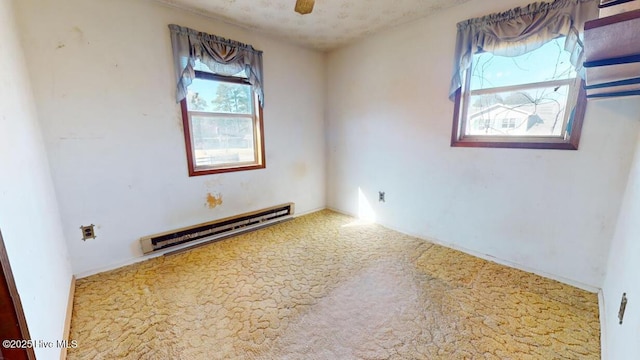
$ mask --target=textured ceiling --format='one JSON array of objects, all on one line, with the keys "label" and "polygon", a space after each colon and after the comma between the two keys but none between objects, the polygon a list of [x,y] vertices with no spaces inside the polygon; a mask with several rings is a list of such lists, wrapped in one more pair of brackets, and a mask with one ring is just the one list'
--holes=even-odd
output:
[{"label": "textured ceiling", "polygon": [[296,0],[157,0],[164,3],[184,8],[231,23],[280,37],[302,45],[320,50],[330,50],[385,28],[415,20],[443,9],[464,3],[470,0],[316,0],[313,12],[307,15],[301,15],[293,11]]}]

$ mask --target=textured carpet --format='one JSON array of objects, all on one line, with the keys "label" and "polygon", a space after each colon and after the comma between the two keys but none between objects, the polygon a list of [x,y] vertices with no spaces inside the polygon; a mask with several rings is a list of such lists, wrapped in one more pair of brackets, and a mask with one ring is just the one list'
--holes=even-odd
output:
[{"label": "textured carpet", "polygon": [[69,350],[68,359],[599,359],[598,296],[557,282],[489,262],[374,225],[358,224],[355,219],[328,211],[322,211],[281,224],[198,248],[181,254],[158,258],[79,280],[76,288],[70,338],[78,342],[78,348]]}]

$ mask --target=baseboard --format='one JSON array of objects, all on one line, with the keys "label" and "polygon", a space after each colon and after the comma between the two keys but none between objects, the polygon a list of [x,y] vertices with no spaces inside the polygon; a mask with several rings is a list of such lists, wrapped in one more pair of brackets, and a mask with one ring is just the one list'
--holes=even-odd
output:
[{"label": "baseboard", "polygon": [[[510,261],[479,252],[451,243],[434,238],[425,237],[424,235],[412,233],[401,229],[396,228],[387,224],[376,221],[376,223],[389,229],[403,234],[421,239],[441,246],[460,251],[469,255],[516,269],[541,276],[550,279],[593,293],[597,293],[601,290],[594,286],[553,274]],[[337,209],[331,207],[327,207],[329,210],[349,216],[358,217],[357,215]]]},{"label": "baseboard", "polygon": [[591,293],[597,293],[600,289],[591,285],[587,284],[550,273],[507,260],[496,257],[459,246],[458,245],[431,239],[424,239],[436,244],[460,251],[473,256],[502,265],[526,272],[531,273],[581,289]]},{"label": "baseboard", "polygon": [[[110,271],[158,257],[172,251],[170,248],[165,251],[159,251],[155,253],[132,258],[126,260],[113,263],[106,266],[85,271],[75,274],[76,278],[80,279],[101,273]],[[307,215],[327,209],[326,207],[322,207],[294,214],[293,213],[293,218]],[[337,210],[333,210],[337,212]],[[178,249],[172,250],[174,251]]]},{"label": "baseboard", "polygon": [[[329,209],[326,207],[319,207],[321,208],[317,208],[313,209],[298,213],[294,213],[293,216],[295,218],[308,215],[314,213]],[[331,210],[330,208],[329,210]]]},{"label": "baseboard", "polygon": [[[72,276],[70,285],[68,302],[64,327],[63,336],[63,340],[69,340],[70,331],[75,293],[76,277]],[[67,347],[61,347],[60,358],[61,360],[65,360],[67,356]]]},{"label": "baseboard", "polygon": [[327,205],[326,209],[337,213],[357,218],[359,217],[357,214],[348,212],[349,211],[344,211],[339,209],[328,206]]},{"label": "baseboard", "polygon": [[143,255],[143,256],[131,258],[123,261],[112,263],[106,266],[92,269],[85,271],[80,272],[75,274],[76,278],[80,279],[101,273],[106,272],[147,260],[158,257],[163,255],[159,253],[157,254]]},{"label": "baseboard", "polygon": [[602,360],[607,360],[608,358],[607,344],[606,315],[606,311],[604,291],[601,288],[598,292],[599,312],[600,327],[601,357]]}]

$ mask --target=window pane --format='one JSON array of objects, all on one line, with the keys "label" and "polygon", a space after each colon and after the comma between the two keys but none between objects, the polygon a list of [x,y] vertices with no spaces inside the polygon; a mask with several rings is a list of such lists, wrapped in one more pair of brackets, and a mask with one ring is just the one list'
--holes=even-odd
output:
[{"label": "window pane", "polygon": [[[195,63],[194,70],[204,72],[210,73],[214,73],[210,68],[200,61],[196,59]],[[247,77],[244,70],[240,70],[238,73],[231,75],[231,77],[244,78],[246,79]]]},{"label": "window pane", "polygon": [[239,84],[217,81],[200,79],[196,78],[188,88],[187,101],[188,111],[216,112],[221,113],[252,114],[252,94],[250,85]]},{"label": "window pane", "polygon": [[218,166],[220,165],[252,162],[256,162],[253,124],[253,118],[238,117],[230,118],[207,116],[191,116],[192,144],[193,147],[196,167]]},{"label": "window pane", "polygon": [[570,84],[556,87],[536,88],[513,91],[490,93],[470,96],[467,116],[466,135],[477,136],[563,136],[565,124],[565,110],[571,88]]},{"label": "window pane", "polygon": [[470,90],[485,89],[563,79],[574,79],[577,75],[570,61],[570,54],[564,48],[565,37],[562,37],[549,42],[534,51],[515,57],[509,57],[495,56],[489,53],[476,54],[473,58],[472,72],[470,82]]}]

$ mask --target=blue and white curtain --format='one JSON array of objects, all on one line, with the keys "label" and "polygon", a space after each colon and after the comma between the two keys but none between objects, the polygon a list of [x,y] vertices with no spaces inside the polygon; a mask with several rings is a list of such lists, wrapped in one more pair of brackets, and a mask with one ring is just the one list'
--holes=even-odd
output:
[{"label": "blue and white curtain", "polygon": [[580,36],[585,22],[592,19],[597,18],[599,0],[557,0],[547,3],[535,3],[522,7],[518,7],[508,11],[463,21],[457,24],[457,40],[455,53],[453,74],[448,97],[453,100],[457,91],[461,87],[464,74],[470,66],[474,54],[486,52],[501,56],[518,56],[537,49],[546,43],[561,36],[566,36],[564,48],[571,53],[571,62],[578,73],[582,73],[583,55],[583,44]]},{"label": "blue and white curtain", "polygon": [[214,73],[225,76],[231,76],[243,71],[252,87],[253,91],[257,94],[261,106],[264,106],[263,77],[262,51],[256,50],[250,45],[197,31],[189,28],[171,24],[170,29],[177,83],[176,96],[176,101],[179,102],[187,96],[187,89],[195,77],[194,67],[197,59]]}]

